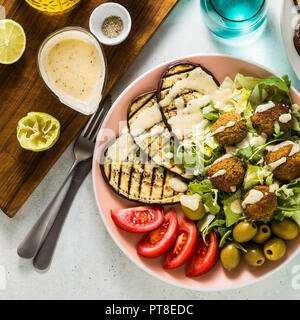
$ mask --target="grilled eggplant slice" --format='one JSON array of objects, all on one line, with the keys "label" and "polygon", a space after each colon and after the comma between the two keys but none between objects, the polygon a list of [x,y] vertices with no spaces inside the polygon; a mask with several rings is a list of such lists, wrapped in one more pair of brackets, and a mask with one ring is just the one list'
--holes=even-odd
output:
[{"label": "grilled eggplant slice", "polygon": [[210,101],[209,94],[214,93],[219,86],[220,85],[211,72],[204,68],[200,65],[188,63],[180,63],[170,67],[162,76],[159,91],[158,98],[163,120],[170,131],[180,140],[182,140],[192,132],[192,126],[200,124],[203,118],[200,112],[200,107],[207,105]]},{"label": "grilled eggplant slice", "polygon": [[165,151],[174,148],[174,139],[171,134],[162,118],[161,112],[157,100],[157,96],[156,92],[149,92],[138,97],[133,101],[129,107],[127,120],[129,131],[135,142],[143,152],[149,156],[154,162],[179,175],[186,179],[192,179],[191,175],[187,174],[183,168],[172,161],[172,154]]},{"label": "grilled eggplant slice", "polygon": [[299,19],[296,25],[294,33],[294,37],[293,39],[295,47],[299,55],[300,55],[300,21]]},{"label": "grilled eggplant slice", "polygon": [[100,166],[103,177],[115,192],[129,200],[137,201],[142,203],[153,204],[173,204],[178,202],[183,193],[176,192],[169,186],[169,180],[177,176],[164,168],[147,161],[147,157],[134,142],[131,136],[127,133],[110,142],[103,148],[103,152],[101,153]]}]

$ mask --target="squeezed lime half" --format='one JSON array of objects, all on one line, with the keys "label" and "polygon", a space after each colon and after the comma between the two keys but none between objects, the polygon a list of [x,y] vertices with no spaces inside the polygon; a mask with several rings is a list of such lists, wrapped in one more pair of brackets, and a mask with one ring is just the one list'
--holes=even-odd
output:
[{"label": "squeezed lime half", "polygon": [[38,152],[47,150],[53,146],[59,138],[60,132],[60,124],[58,120],[52,116],[48,114],[39,112],[29,112],[26,116],[19,120],[17,128],[17,137],[20,144],[22,148],[33,151]]}]

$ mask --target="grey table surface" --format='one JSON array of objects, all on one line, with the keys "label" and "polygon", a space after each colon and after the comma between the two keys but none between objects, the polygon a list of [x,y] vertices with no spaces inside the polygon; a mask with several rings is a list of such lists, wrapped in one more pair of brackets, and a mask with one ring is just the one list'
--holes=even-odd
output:
[{"label": "grey table surface", "polygon": [[[71,165],[73,158],[71,145],[60,158],[14,218],[11,219],[0,213],[0,299],[202,299],[300,299],[300,253],[284,267],[277,271],[274,275],[255,284],[229,291],[199,292],[174,287],[152,277],[133,264],[118,248],[108,234],[100,217],[93,194],[92,178],[90,173],[83,184],[74,202],[69,216],[65,224],[50,270],[45,273],[38,273],[33,268],[31,262],[18,258],[16,248],[27,232],[39,216],[63,179]],[[180,56],[204,53],[219,53],[250,60],[266,66],[279,75],[288,74],[296,88],[300,91],[300,83],[293,72],[284,50],[280,29],[280,11],[283,0],[272,0],[269,4],[268,18],[264,29],[258,38],[241,42],[230,43],[219,40],[210,34],[203,22],[198,0],[181,0],[146,46],[140,55],[112,91],[113,100],[138,76],[158,64]]]}]

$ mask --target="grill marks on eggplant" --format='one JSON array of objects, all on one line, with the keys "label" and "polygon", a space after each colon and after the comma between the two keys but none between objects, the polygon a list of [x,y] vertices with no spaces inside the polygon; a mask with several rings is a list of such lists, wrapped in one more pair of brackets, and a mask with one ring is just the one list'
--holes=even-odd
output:
[{"label": "grill marks on eggplant", "polygon": [[[153,161],[173,172],[182,176],[187,179],[192,178],[184,172],[186,171],[178,165],[174,164],[165,154],[163,151],[165,147],[174,145],[174,139],[162,118],[157,101],[158,103],[156,92],[151,92],[140,96],[133,101],[129,107],[128,112],[128,119],[127,119],[129,131],[135,142],[143,152],[149,156]],[[139,117],[152,117],[150,110],[154,110],[156,117],[158,112],[159,117],[145,129],[137,130],[140,119]]]},{"label": "grill marks on eggplant", "polygon": [[[188,78],[189,74],[198,66],[187,64],[181,64],[170,67],[165,73],[162,77],[161,82],[160,89],[159,100],[163,100],[168,94],[173,86],[179,81]],[[178,97],[183,98],[184,102],[184,107],[186,107],[188,101],[199,98],[203,95],[197,92],[191,90],[185,89],[181,93]],[[168,120],[177,114],[177,108],[174,104],[174,100],[169,106],[160,109],[164,114],[165,119]]]},{"label": "grill marks on eggplant", "polygon": [[156,172],[157,168],[155,166],[152,171],[151,182],[150,184],[151,188],[150,192],[150,196],[152,196],[153,188],[154,180],[155,182]]},{"label": "grill marks on eggplant", "polygon": [[175,74],[180,74],[186,72],[191,71],[197,66],[187,63],[179,63],[175,65],[174,65],[167,70],[166,71],[163,76],[163,78],[166,78]]},{"label": "grill marks on eggplant", "polygon": [[191,71],[195,69],[197,67],[193,66],[187,66],[187,68],[184,66],[174,66],[176,67],[171,67],[164,76],[163,74],[162,81],[160,91],[163,92],[170,88],[177,82],[188,77],[190,75]]},{"label": "grill marks on eggplant", "polygon": [[[207,121],[202,116],[200,112],[200,108],[204,106],[210,98],[209,95],[214,94],[219,85],[220,85],[211,72],[198,64],[186,63],[179,63],[172,66],[163,74],[161,79],[158,97],[162,117],[176,144],[185,141],[190,141],[193,134],[193,128],[201,124],[201,125],[205,126]],[[197,109],[199,106],[199,114]]]},{"label": "grill marks on eggplant", "polygon": [[[215,83],[219,86],[218,82],[211,73],[200,65],[189,63],[179,63],[169,68],[162,76],[159,91],[148,92],[136,98],[129,107],[127,117],[127,121],[129,132],[125,135],[121,136],[107,145],[101,155],[100,164],[102,175],[116,193],[130,200],[151,204],[169,204],[179,202],[182,193],[175,192],[169,185],[169,180],[178,175],[186,179],[190,179],[194,177],[187,174],[182,167],[173,163],[166,155],[164,151],[166,147],[174,146],[175,141],[178,142],[178,138],[174,135],[168,122],[169,119],[177,115],[179,108],[176,99],[180,98],[180,107],[183,108],[187,107],[189,101],[201,98],[204,94],[195,90],[187,89],[183,88],[175,99],[163,108],[158,102],[163,100],[168,94],[176,82],[188,78],[192,71],[199,67],[205,72],[212,77]],[[123,147],[126,141],[130,141],[128,150],[125,153]],[[118,151],[115,159],[111,156],[115,153],[114,146]],[[150,163],[149,158],[153,160],[156,164]]]},{"label": "grill marks on eggplant", "polygon": [[172,188],[169,186],[169,182],[175,175],[164,168],[156,165],[149,162],[143,163],[144,157],[140,157],[136,156],[141,152],[139,149],[133,149],[131,148],[126,158],[120,162],[116,161],[109,156],[113,154],[113,152],[109,152],[109,148],[114,148],[119,138],[113,143],[110,142],[104,149],[101,156],[101,171],[105,179],[116,193],[128,199],[144,203],[155,204],[169,204],[179,202],[182,193],[174,192]]},{"label": "grill marks on eggplant", "polygon": [[[181,93],[180,98],[182,98],[184,102],[184,108],[185,108],[190,100],[198,99],[202,97],[203,95],[198,92],[194,91],[194,92],[187,90],[186,90]],[[172,103],[166,107],[161,109],[164,114],[164,116],[167,121],[171,118],[177,115],[177,108],[174,104],[174,102]],[[162,92],[162,99],[166,96],[168,92]]]},{"label": "grill marks on eggplant", "polygon": [[153,101],[157,101],[156,96],[156,92],[150,92],[136,98],[131,104],[130,108],[128,110],[128,120],[129,120],[145,105],[149,102],[153,100]]},{"label": "grill marks on eggplant", "polygon": [[[216,86],[219,86],[219,83],[209,71],[204,68],[200,65],[186,63],[182,63],[170,67],[163,75],[161,79],[160,88],[158,97],[160,101],[164,100],[168,95],[175,84],[184,79],[188,78],[195,69],[200,68],[206,74],[211,77],[213,82],[215,82]],[[163,106],[161,105],[160,109],[166,122],[166,124],[171,131],[172,129],[168,122],[171,118],[175,117],[178,113],[178,109],[183,109],[187,107],[189,101],[197,99],[203,97],[205,91],[201,92],[195,90],[183,88],[182,89],[175,99],[167,105]],[[176,104],[180,100],[181,107],[179,107]]]}]

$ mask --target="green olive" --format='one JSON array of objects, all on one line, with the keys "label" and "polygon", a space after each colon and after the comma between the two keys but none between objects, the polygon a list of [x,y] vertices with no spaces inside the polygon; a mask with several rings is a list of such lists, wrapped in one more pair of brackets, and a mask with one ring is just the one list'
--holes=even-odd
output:
[{"label": "green olive", "polygon": [[299,232],[299,227],[293,222],[287,219],[284,220],[280,222],[280,221],[273,220],[271,225],[272,231],[275,235],[284,240],[291,240],[297,237]]},{"label": "green olive", "polygon": [[243,253],[243,256],[245,260],[247,263],[248,264],[255,267],[258,267],[264,264],[265,260],[265,258],[262,250],[258,245],[254,244],[249,244],[245,247],[247,251],[248,252]]},{"label": "green olive", "polygon": [[256,235],[257,231],[257,226],[252,222],[246,221],[244,221],[239,223],[234,227],[233,232],[233,236],[234,240],[240,243],[242,243],[250,241]]},{"label": "green olive", "polygon": [[239,248],[238,250],[234,243],[228,243],[221,251],[220,255],[220,259],[222,264],[225,269],[229,271],[235,268],[239,265],[241,254]]},{"label": "green olive", "polygon": [[259,226],[257,232],[255,236],[252,240],[256,243],[258,244],[262,244],[266,242],[271,236],[271,230],[269,226],[265,224],[263,224]]},{"label": "green olive", "polygon": [[182,201],[181,203],[181,207],[186,217],[192,220],[198,220],[202,219],[205,215],[206,213],[204,205],[201,198],[198,194],[195,194],[191,196],[187,195],[182,196],[182,198],[184,197],[186,202],[193,202],[193,205],[195,201],[196,202],[198,203],[198,208],[195,210],[193,210],[188,207],[183,205],[182,202],[184,203],[186,203]]},{"label": "green olive", "polygon": [[286,246],[285,242],[281,239],[277,238],[273,238],[269,240],[268,240],[264,246],[264,251],[265,257],[269,260],[274,261],[278,260],[284,256],[286,251]]}]

